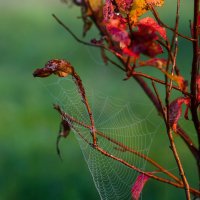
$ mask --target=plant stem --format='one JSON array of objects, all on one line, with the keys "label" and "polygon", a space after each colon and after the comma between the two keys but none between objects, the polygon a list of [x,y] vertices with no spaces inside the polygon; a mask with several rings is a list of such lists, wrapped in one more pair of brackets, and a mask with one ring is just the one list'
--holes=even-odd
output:
[{"label": "plant stem", "polygon": [[[192,96],[191,97],[191,108],[192,118],[197,134],[198,138],[199,150],[199,155],[200,153],[200,123],[198,117],[197,108],[198,110],[197,93],[197,77],[199,73],[198,69],[199,67],[199,35],[198,31],[199,19],[198,20],[199,12],[199,0],[194,0],[194,6],[193,27],[192,25],[193,33],[193,37],[195,41],[193,41],[193,57],[192,66],[191,79],[190,88]],[[199,180],[200,178],[200,159],[198,159],[197,162],[198,169],[199,175]],[[199,181],[199,189],[200,187],[200,179]]]},{"label": "plant stem", "polygon": [[[138,74],[134,74],[133,78],[137,81],[147,95],[151,100],[159,112],[162,112],[160,105],[158,101],[158,100],[149,87],[146,83],[139,75],[141,75],[140,73]],[[52,16],[57,20],[59,24],[65,28],[78,42],[83,44],[84,45],[88,45],[90,46],[103,48],[109,51],[115,55],[122,63],[124,66],[124,64],[120,58],[116,53],[117,52],[113,52],[106,47],[101,45],[96,45],[89,43],[85,42],[81,40],[67,27],[54,15]],[[178,133],[184,141],[196,159],[198,158],[199,166],[200,164],[200,162],[199,157],[197,152],[196,154],[196,148],[193,143],[189,136],[182,131],[182,129],[178,129]],[[95,13],[93,13],[91,17],[100,32],[100,35],[106,35],[105,29],[102,29],[101,25],[99,25],[97,20],[96,19]],[[193,41],[193,45],[197,43],[197,39],[193,38],[192,39],[184,36],[178,33],[176,29],[169,29],[171,30],[176,34],[187,39],[191,41]],[[170,129],[169,127],[169,132],[168,134],[170,139],[170,135],[172,136],[172,140],[173,139],[173,135],[171,135],[173,133],[170,133]],[[124,71],[125,70],[122,66],[122,68],[119,67],[120,65],[117,66],[122,70]],[[166,86],[168,89],[168,81],[166,81]],[[169,108],[169,98],[168,100],[168,104],[167,108]],[[199,137],[199,145],[200,143],[200,135]],[[179,158],[176,158],[177,162],[178,162]],[[149,79],[155,81],[157,81],[153,79]],[[176,149],[174,149],[176,153],[177,153]],[[196,90],[195,88],[195,92],[196,94]],[[173,149],[173,145],[171,145],[172,147]],[[158,19],[156,20],[159,20],[159,16]],[[183,181],[185,184],[184,180]],[[186,186],[187,188],[187,183]],[[173,140],[172,141],[173,144]]]},{"label": "plant stem", "polygon": [[[73,130],[89,145],[104,155],[113,159],[134,170],[138,172],[156,180],[162,182],[172,185],[179,188],[184,188],[184,186],[181,181],[181,183],[180,183],[178,178],[173,175],[169,172],[164,169],[154,161],[149,158],[146,156],[127,147],[120,143],[108,137],[102,133],[97,130],[96,131],[97,134],[114,143],[124,148],[128,151],[133,153],[145,159],[147,158],[148,161],[160,169],[160,170],[168,175],[175,180],[179,182],[178,183],[164,178],[159,177],[151,173],[145,172],[124,160],[111,154],[105,150],[101,148],[97,145],[95,146],[88,141],[79,131],[74,125],[73,127],[73,123],[76,123],[86,128],[90,129],[90,126],[86,125],[83,123],[78,121],[66,113],[62,111],[59,105],[54,105],[54,107],[62,116],[65,119],[73,122],[71,125],[72,130]],[[193,188],[189,188],[190,192],[198,196],[200,196],[200,192],[197,190]]]},{"label": "plant stem", "polygon": [[[168,139],[169,137],[170,146],[172,151],[179,170],[179,172],[183,182],[185,190],[186,199],[189,200],[191,199],[190,195],[190,191],[189,189],[190,187],[188,182],[178,153],[174,140],[172,130],[171,131],[170,116],[173,114],[171,113],[170,112],[170,98],[172,87],[170,86],[168,86],[168,78],[169,77],[165,76],[166,90],[166,95],[165,100],[167,111],[167,119],[165,122],[167,131]],[[172,39],[171,43],[171,47],[170,51],[173,52],[173,46],[175,47],[174,50],[174,59],[172,63],[172,68],[170,71],[169,62],[171,56],[172,55],[168,54],[168,63],[166,69],[167,72],[173,74],[175,66],[177,53],[178,50],[177,45],[177,33],[179,22],[179,16],[180,4],[180,0],[177,0],[177,4],[176,17],[175,25]],[[172,84],[172,80],[170,80],[170,85]]]}]

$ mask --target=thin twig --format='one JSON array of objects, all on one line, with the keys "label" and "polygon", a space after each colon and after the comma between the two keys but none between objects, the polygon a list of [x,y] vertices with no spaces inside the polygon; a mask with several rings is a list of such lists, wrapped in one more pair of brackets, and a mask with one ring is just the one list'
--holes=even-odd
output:
[{"label": "thin twig", "polygon": [[174,33],[175,33],[181,37],[192,42],[193,41],[195,41],[195,39],[191,38],[180,33],[176,31],[172,28],[167,25],[163,22],[161,20],[158,13],[157,12],[154,7],[150,5],[151,10],[154,16],[160,25],[161,25],[166,28],[170,30]]},{"label": "thin twig", "polygon": [[72,75],[75,80],[75,84],[76,84],[81,95],[83,101],[86,107],[89,117],[91,125],[90,131],[92,135],[93,141],[93,145],[96,146],[97,144],[96,132],[95,127],[94,121],[93,114],[92,112],[89,104],[88,101],[82,81],[78,74],[73,70],[73,71]]},{"label": "thin twig", "polygon": [[166,113],[164,107],[160,98],[160,96],[157,90],[154,80],[152,80],[152,85],[154,89],[154,91],[157,97],[158,101],[160,105],[160,109],[163,116],[163,118],[166,122]]},{"label": "thin twig", "polygon": [[[167,86],[168,81],[168,77],[166,76],[165,75],[166,87],[166,96],[165,100],[167,109],[167,119],[166,124],[167,132],[170,143],[171,146],[170,146],[177,164],[179,171],[181,177],[184,185],[186,195],[186,199],[189,200],[191,199],[190,196],[189,186],[184,170],[180,159],[179,156],[174,140],[173,135],[171,128],[170,119],[170,115],[172,115],[173,114],[168,111],[170,111],[169,106],[169,102],[172,86],[172,80],[170,80],[170,87]],[[171,48],[175,43],[175,48],[174,59],[171,73],[173,74],[175,66],[177,53],[177,43],[176,39],[177,37],[177,33],[179,22],[179,16],[180,4],[180,0],[177,0],[176,20],[171,44]],[[169,64],[167,67],[167,72],[169,72]],[[170,59],[170,55],[168,55],[168,60]],[[171,49],[172,52],[172,48]]]},{"label": "thin twig", "polygon": [[[100,46],[93,44],[85,42],[79,39],[76,35],[72,33],[70,29],[63,24],[54,14],[53,16],[61,26],[62,26],[73,36],[76,41],[83,44],[84,45],[88,45],[90,46],[104,48],[112,53],[122,62],[122,61],[121,57],[114,52],[110,51],[110,49],[106,49],[104,46]],[[137,76],[134,76],[134,79],[139,83],[142,88],[146,93],[154,104],[155,106],[158,110],[160,113],[159,108],[159,103],[158,103],[156,98],[154,98],[154,96],[152,92],[148,89],[148,85],[143,81],[141,77]],[[188,135],[185,134],[183,130],[179,128],[178,131],[178,133],[184,141],[195,157],[196,158],[198,157],[196,152],[196,148],[192,141],[191,140]],[[96,21],[94,21],[96,25],[99,28],[101,36],[102,35],[104,35],[104,31],[99,25]],[[92,16],[90,17],[94,20],[94,16]],[[120,69],[124,71],[124,69],[122,68]],[[189,38],[188,38],[189,40],[191,39]]]},{"label": "thin twig", "polygon": [[[147,78],[152,81],[154,81],[161,84],[165,85],[170,86],[170,83],[167,83],[166,85],[165,81],[163,81],[154,77],[151,76],[143,73],[141,72],[137,72],[133,71],[132,74],[133,76],[138,75],[136,76],[141,76]],[[171,85],[172,88],[181,92],[185,95],[190,96],[190,94],[189,93],[184,91],[178,87],[173,85]]]},{"label": "thin twig", "polygon": [[[194,9],[193,24],[192,29],[194,41],[193,42],[193,55],[192,68],[191,77],[190,88],[192,96],[191,97],[191,106],[192,120],[197,133],[199,149],[199,155],[200,153],[200,122],[198,118],[198,111],[197,90],[197,77],[199,74],[199,31],[198,33],[199,25],[199,17],[200,9],[199,11],[200,1],[198,0],[194,0],[194,6],[193,11]],[[197,162],[199,176],[200,178],[200,159],[198,159]],[[200,179],[199,181],[199,190],[200,188]]]},{"label": "thin twig", "polygon": [[[111,50],[104,46],[90,43],[84,41],[77,37],[63,22],[54,14],[52,14],[52,15],[60,25],[64,27],[71,35],[76,41],[84,45],[92,46],[93,47],[104,48],[104,49],[109,51],[115,55],[119,58],[119,57],[118,53],[117,56],[115,51]],[[159,83],[164,84],[165,84],[165,82],[161,80],[154,78],[151,76],[144,74],[140,72],[134,72],[133,71],[134,75],[139,75]],[[179,88],[180,87],[174,86],[171,87],[177,90],[178,90],[184,94],[188,96],[189,96],[191,95],[187,92],[183,91]],[[125,71],[124,68],[115,62],[108,58],[109,61],[116,66],[122,70]]]},{"label": "thin twig", "polygon": [[95,44],[87,42],[86,42],[78,38],[70,29],[71,28],[69,28],[54,14],[52,14],[53,18],[66,30],[67,30],[68,34],[69,32],[71,36],[78,42],[88,46],[97,47],[101,47],[103,46]]},{"label": "thin twig", "polygon": [[[156,167],[162,172],[166,174],[170,177],[174,179],[176,182],[181,183],[181,182],[177,177],[172,174],[167,170],[165,169],[156,162],[147,156],[127,146],[122,143],[121,143],[110,137],[109,137],[103,133],[97,130],[96,129],[96,134],[102,137],[116,145],[117,145],[124,150],[128,152],[130,152],[142,158],[150,163]],[[91,128],[91,126],[87,125],[83,122],[81,122],[77,120],[63,111],[62,112],[61,108],[57,105],[53,107],[60,113],[63,118],[73,122],[81,126],[90,130]]]}]

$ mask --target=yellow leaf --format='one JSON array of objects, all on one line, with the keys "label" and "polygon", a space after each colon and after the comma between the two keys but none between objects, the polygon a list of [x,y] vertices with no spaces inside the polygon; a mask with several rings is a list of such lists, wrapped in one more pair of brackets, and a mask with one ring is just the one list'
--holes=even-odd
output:
[{"label": "yellow leaf", "polygon": [[186,91],[187,89],[187,81],[182,77],[184,76],[178,75],[174,75],[170,74],[164,70],[163,69],[159,69],[165,74],[166,74],[167,77],[173,81],[175,81],[180,89],[183,91]]},{"label": "yellow leaf", "polygon": [[153,6],[158,6],[159,7],[163,5],[164,4],[164,0],[146,0],[147,4],[149,4]]},{"label": "yellow leaf", "polygon": [[102,0],[88,0],[88,4],[89,4],[87,12],[87,15],[91,15],[93,12],[97,12],[102,8],[103,4]]},{"label": "yellow leaf", "polygon": [[153,6],[157,6],[159,7],[163,5],[164,4],[164,0],[135,0],[132,5],[132,6],[131,10],[129,14],[131,23],[135,24],[138,20],[138,16],[139,17],[145,13],[149,10],[149,5]]},{"label": "yellow leaf", "polygon": [[145,0],[135,0],[132,5],[132,7],[129,15],[130,17],[131,23],[136,23],[138,19],[138,17],[145,13],[147,10],[147,5]]}]

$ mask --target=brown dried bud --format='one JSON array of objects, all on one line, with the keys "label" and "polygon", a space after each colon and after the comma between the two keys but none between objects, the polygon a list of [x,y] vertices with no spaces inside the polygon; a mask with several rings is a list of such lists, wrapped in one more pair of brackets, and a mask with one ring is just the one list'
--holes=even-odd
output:
[{"label": "brown dried bud", "polygon": [[64,60],[54,59],[52,60],[51,60],[46,63],[44,68],[40,68],[35,70],[33,74],[34,77],[47,77],[51,75],[52,74],[58,75],[60,77],[66,77],[68,75],[73,73],[73,68],[69,62]]}]

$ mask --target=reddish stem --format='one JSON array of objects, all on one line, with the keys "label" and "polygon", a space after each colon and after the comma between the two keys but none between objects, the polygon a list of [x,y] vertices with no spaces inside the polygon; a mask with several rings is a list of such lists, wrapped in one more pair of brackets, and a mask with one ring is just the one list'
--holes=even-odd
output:
[{"label": "reddish stem", "polygon": [[[190,88],[192,96],[191,97],[191,108],[192,118],[197,134],[198,138],[199,150],[199,155],[200,153],[200,123],[198,117],[198,111],[197,90],[197,77],[199,73],[198,69],[199,67],[199,38],[198,27],[199,21],[198,23],[199,9],[199,0],[195,0],[194,3],[194,8],[193,27],[193,39],[194,37],[193,46],[193,57],[192,66],[191,79]],[[197,162],[199,173],[199,178],[200,176],[200,159],[198,159]],[[199,182],[199,186],[200,188],[200,184]]]}]

